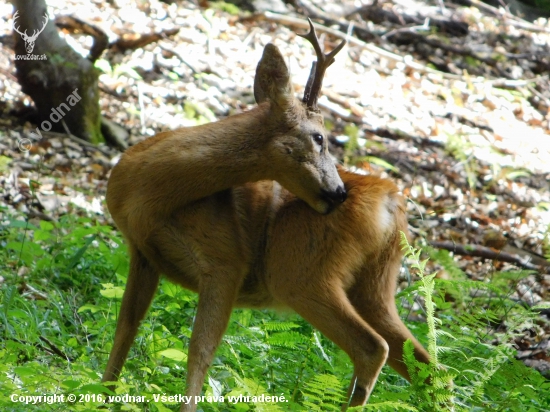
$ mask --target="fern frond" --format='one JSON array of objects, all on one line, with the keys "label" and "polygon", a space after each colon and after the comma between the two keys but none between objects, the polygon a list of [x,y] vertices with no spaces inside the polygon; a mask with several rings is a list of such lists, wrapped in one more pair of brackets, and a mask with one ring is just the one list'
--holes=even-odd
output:
[{"label": "fern frond", "polygon": [[282,322],[265,322],[262,324],[262,328],[266,331],[282,332],[283,331],[291,331],[289,330],[300,328],[300,325],[297,324],[293,322],[284,322],[280,321]]},{"label": "fern frond", "polygon": [[411,405],[405,403],[399,402],[385,401],[387,402],[382,402],[370,403],[364,406],[360,407],[353,408],[349,408],[348,411],[369,411],[371,410],[379,412],[386,411],[390,412],[397,411],[403,411],[418,412],[418,409]]},{"label": "fern frond", "polygon": [[308,381],[302,390],[304,398],[303,404],[307,407],[309,411],[317,411],[321,412],[328,411],[339,411],[342,404],[346,402],[346,395],[339,380],[333,375],[325,374],[321,374]]},{"label": "fern frond", "polygon": [[298,348],[300,344],[306,344],[309,340],[306,336],[297,332],[288,331],[271,334],[267,339],[267,343],[271,345],[281,346],[288,348]]},{"label": "fern frond", "polygon": [[[436,306],[433,297],[435,286],[435,274],[425,274],[425,270],[428,259],[420,260],[421,250],[413,247],[409,244],[404,233],[401,233],[401,243],[404,255],[411,259],[410,265],[417,270],[421,286],[417,289],[423,295],[428,329],[427,335],[428,343],[427,348],[430,359],[428,366],[415,360],[413,342],[407,341],[404,345],[404,360],[411,378],[413,387],[423,388],[427,396],[426,401],[434,410],[449,409],[454,409],[454,395],[451,383],[453,374],[445,370],[439,361],[438,353],[448,351],[448,347],[438,347],[438,338],[443,336],[453,338],[452,334],[436,329],[443,323],[435,315]],[[429,379],[431,385],[426,384]]]}]

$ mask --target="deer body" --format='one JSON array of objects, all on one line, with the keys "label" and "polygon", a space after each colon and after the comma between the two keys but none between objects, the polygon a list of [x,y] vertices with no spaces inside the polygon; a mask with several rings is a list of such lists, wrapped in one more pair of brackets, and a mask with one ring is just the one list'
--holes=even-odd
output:
[{"label": "deer body", "polygon": [[[254,91],[259,105],[251,111],[211,124],[159,134],[129,149],[112,171],[107,192],[107,204],[114,220],[126,239],[130,250],[130,271],[121,307],[113,347],[102,381],[113,381],[117,379],[138,329],[157,288],[160,274],[166,275],[170,280],[198,293],[199,300],[189,347],[186,396],[200,395],[207,370],[224,333],[234,306],[292,308],[348,353],[354,364],[356,380],[350,385],[351,406],[365,403],[386,360],[401,374],[409,378],[401,358],[405,339],[413,339],[418,359],[428,362],[428,355],[399,319],[394,301],[395,279],[400,267],[399,231],[408,229],[403,203],[392,182],[374,177],[356,175],[336,168],[329,158],[322,118],[315,108],[317,90],[308,94],[307,106],[293,98],[284,61],[275,47],[267,45],[257,70]],[[182,405],[182,411],[196,411],[196,404]],[[335,52],[324,57],[328,67]],[[317,76],[325,70],[318,61]]]}]

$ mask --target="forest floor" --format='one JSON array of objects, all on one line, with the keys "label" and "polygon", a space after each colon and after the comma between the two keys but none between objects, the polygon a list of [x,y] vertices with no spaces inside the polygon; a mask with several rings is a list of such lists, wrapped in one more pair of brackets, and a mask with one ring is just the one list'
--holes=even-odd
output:
[{"label": "forest floor", "polygon": [[[340,3],[295,1],[288,4],[273,2],[268,6],[255,2],[254,13],[223,3],[211,3],[209,8],[201,8],[190,2],[138,2],[130,0],[100,1],[48,1],[51,16],[79,15],[108,34],[110,47],[95,64],[103,71],[100,81],[102,115],[129,130],[129,145],[161,131],[209,122],[253,107],[252,87],[255,68],[266,43],[274,42],[288,60],[297,94],[303,91],[313,54],[307,42],[295,34],[307,31],[306,15],[319,22],[326,48],[330,49],[343,37],[349,42],[327,72],[320,101],[331,133],[332,151],[345,166],[394,179],[407,199],[410,228],[419,245],[453,251],[455,262],[470,279],[489,282],[495,273],[525,269],[513,283],[509,298],[521,304],[533,305],[550,300],[549,234],[550,228],[550,22],[542,18],[532,23],[474,0],[457,3],[397,1],[357,8],[352,1]],[[105,145],[98,148],[83,146],[62,133],[43,133],[43,140],[31,134],[36,128],[31,100],[20,91],[13,64],[12,20],[0,20],[0,203],[7,205],[0,213],[20,213],[35,219],[55,220],[66,212],[90,215],[103,222],[111,223],[103,207],[108,174],[121,152]],[[515,341],[519,359],[545,373],[550,372],[550,311],[540,311],[540,322]],[[73,47],[86,55],[94,39],[65,27],[62,32]],[[0,15],[12,15],[12,6],[0,0]],[[436,261],[429,266],[443,278],[448,275]]]}]

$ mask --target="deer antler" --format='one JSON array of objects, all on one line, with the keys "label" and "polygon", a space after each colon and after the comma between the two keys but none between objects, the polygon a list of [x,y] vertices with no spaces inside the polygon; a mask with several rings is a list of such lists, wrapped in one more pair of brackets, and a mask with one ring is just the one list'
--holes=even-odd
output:
[{"label": "deer antler", "polygon": [[28,37],[25,29],[25,31],[23,34],[20,30],[19,32],[19,27],[16,28],[15,25],[16,21],[18,17],[19,11],[16,11],[16,12],[13,17],[13,27],[14,31],[15,31],[20,34],[23,38]]},{"label": "deer antler", "polygon": [[312,67],[306,86],[304,93],[303,102],[306,103],[308,108],[315,111],[318,110],[317,104],[318,96],[322,86],[323,77],[326,70],[334,61],[335,56],[343,47],[346,43],[345,39],[333,50],[329,54],[324,54],[322,50],[311,19],[307,18],[311,29],[307,34],[297,34],[301,37],[305,38],[312,44],[317,56],[317,61],[312,63]]},{"label": "deer antler", "polygon": [[39,30],[35,30],[34,29],[33,34],[31,37],[31,39],[36,40],[36,39],[41,32],[44,31],[45,28],[49,20],[47,14],[45,14],[44,17],[44,22],[42,28]]},{"label": "deer antler", "polygon": [[23,32],[19,31],[19,27],[15,27],[15,25],[16,21],[19,16],[19,11],[16,11],[16,12],[13,17],[13,30],[20,34],[25,41],[35,41],[38,36],[45,28],[49,20],[47,14],[43,15],[44,20],[43,27],[39,30],[34,30],[32,35],[30,37],[27,33],[27,29]]}]

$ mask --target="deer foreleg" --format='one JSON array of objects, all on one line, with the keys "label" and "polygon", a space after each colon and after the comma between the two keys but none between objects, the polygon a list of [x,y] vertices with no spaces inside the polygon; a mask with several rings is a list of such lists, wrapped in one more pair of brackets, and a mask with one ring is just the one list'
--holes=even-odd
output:
[{"label": "deer foreleg", "polygon": [[182,405],[181,412],[196,412],[196,398],[200,395],[207,371],[214,357],[217,348],[227,327],[233,306],[240,284],[234,273],[228,273],[224,271],[215,275],[202,275],[199,293],[199,301],[188,352],[188,363],[186,396],[190,396],[190,403]]}]

